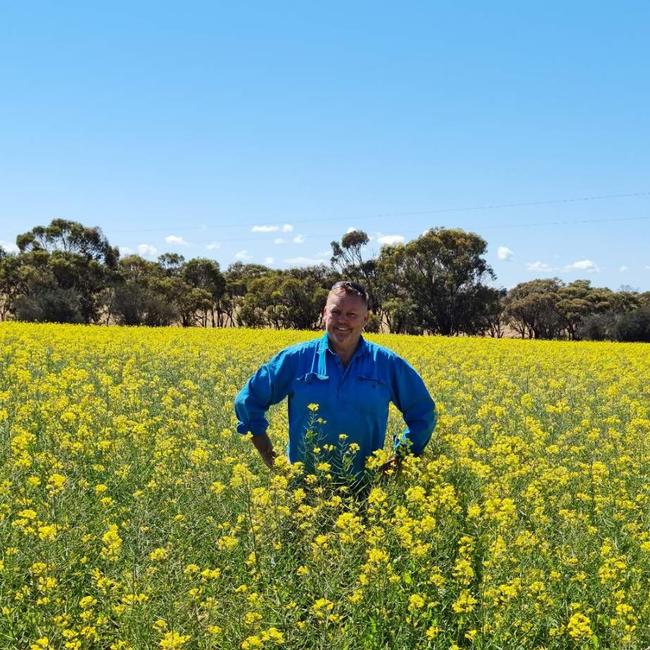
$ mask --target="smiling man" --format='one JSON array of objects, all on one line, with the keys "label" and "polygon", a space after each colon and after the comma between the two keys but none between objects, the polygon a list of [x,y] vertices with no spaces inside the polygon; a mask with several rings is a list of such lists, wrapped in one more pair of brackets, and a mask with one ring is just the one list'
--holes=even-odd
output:
[{"label": "smiling man", "polygon": [[[435,405],[422,379],[405,360],[390,350],[364,339],[361,333],[368,320],[368,298],[363,286],[353,282],[343,281],[335,284],[330,291],[323,312],[325,332],[321,338],[298,344],[282,350],[253,374],[235,399],[235,409],[239,422],[237,429],[240,434],[252,433],[252,441],[266,465],[272,467],[276,454],[267,432],[266,410],[288,396],[289,428],[288,458],[291,462],[304,461],[314,445],[329,452],[328,460],[342,459],[343,448],[354,444],[358,447],[348,471],[357,476],[363,472],[366,459],[375,451],[384,447],[389,405],[392,401],[402,413],[407,428],[394,442],[395,458],[399,459],[405,453],[420,454],[428,442],[436,423]],[[318,405],[318,422],[315,422],[314,404]],[[334,466],[334,472],[340,472],[343,468]]]}]

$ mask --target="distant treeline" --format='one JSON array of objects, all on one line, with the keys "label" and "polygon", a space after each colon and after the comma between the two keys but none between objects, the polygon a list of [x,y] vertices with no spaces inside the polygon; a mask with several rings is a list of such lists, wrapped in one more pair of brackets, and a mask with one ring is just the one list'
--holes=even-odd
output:
[{"label": "distant treeline", "polygon": [[497,278],[485,260],[486,242],[477,234],[457,229],[433,228],[408,243],[383,247],[375,259],[363,255],[370,238],[363,231],[352,231],[333,243],[330,265],[276,270],[260,265],[237,262],[222,271],[216,261],[206,258],[188,259],[174,253],[164,253],[154,263],[134,254],[122,258],[98,228],[90,228],[73,221],[55,219],[47,226],[39,226],[17,237],[18,252],[10,255],[0,247],[0,320],[161,326],[172,325],[214,327],[234,326],[315,329],[320,327],[320,313],[328,290],[339,278],[363,282],[370,295],[372,313],[368,329],[393,333],[502,336],[513,333],[524,338],[607,339],[623,341],[650,341],[650,294],[593,287],[587,279],[566,284],[557,279],[542,279],[521,283],[508,291],[488,286],[485,282]]}]

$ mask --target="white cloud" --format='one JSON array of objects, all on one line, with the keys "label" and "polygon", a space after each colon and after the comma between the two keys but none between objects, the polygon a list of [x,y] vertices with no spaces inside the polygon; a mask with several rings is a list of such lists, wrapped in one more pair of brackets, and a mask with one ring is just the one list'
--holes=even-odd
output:
[{"label": "white cloud", "polygon": [[208,250],[215,250],[220,248],[222,243],[214,241],[204,246]]},{"label": "white cloud", "polygon": [[301,256],[298,257],[286,258],[283,261],[288,264],[296,266],[307,266],[323,264],[327,262],[326,260],[317,258],[312,258]]},{"label": "white cloud", "polygon": [[619,267],[619,271],[622,272],[624,272],[628,270],[628,267],[624,265],[623,265]]},{"label": "white cloud", "polygon": [[157,255],[157,250],[154,246],[144,243],[146,244],[139,244],[137,248],[138,254],[143,257],[153,257]]},{"label": "white cloud", "polygon": [[174,235],[169,235],[165,237],[165,241],[169,244],[185,246],[189,245],[187,241],[182,237]]},{"label": "white cloud", "polygon": [[251,228],[251,232],[263,233],[267,233],[276,232],[280,230],[279,226],[275,225],[255,225]]},{"label": "white cloud", "polygon": [[19,249],[18,248],[18,247],[15,243],[9,242],[2,240],[0,240],[0,245],[6,252],[11,253],[17,253]]},{"label": "white cloud", "polygon": [[292,242],[295,244],[300,244],[304,243],[305,239],[304,235],[295,235],[297,236],[293,237]]},{"label": "white cloud", "polygon": [[391,246],[396,244],[403,243],[405,239],[403,235],[380,235],[377,239],[378,243],[381,245]]},{"label": "white cloud", "polygon": [[274,245],[275,244],[281,244],[285,243],[286,240],[284,238],[278,237],[273,240]]},{"label": "white cloud", "polygon": [[591,272],[597,272],[600,270],[596,264],[592,260],[587,259],[576,261],[566,267],[565,266],[565,270],[577,270]]},{"label": "white cloud", "polygon": [[497,255],[498,259],[504,261],[510,261],[514,254],[512,250],[505,246],[499,246],[497,250]]},{"label": "white cloud", "polygon": [[251,260],[253,258],[252,257],[246,249],[237,252],[234,256],[235,259],[243,261]]},{"label": "white cloud", "polygon": [[273,257],[265,257],[264,260],[264,264],[268,265],[272,265],[274,262],[275,261]]},{"label": "white cloud", "polygon": [[284,223],[282,226],[276,225],[255,225],[251,228],[251,232],[262,233],[267,233],[280,232],[287,233],[292,232],[294,228],[293,225]]},{"label": "white cloud", "polygon": [[316,253],[316,256],[320,258],[328,258],[332,256],[332,252],[331,249],[327,249]]},{"label": "white cloud", "polygon": [[550,272],[556,270],[546,263],[540,261],[536,261],[531,263],[527,263],[527,270],[534,272]]},{"label": "white cloud", "polygon": [[127,256],[132,254],[135,252],[129,247],[119,247],[119,252],[121,256]]}]

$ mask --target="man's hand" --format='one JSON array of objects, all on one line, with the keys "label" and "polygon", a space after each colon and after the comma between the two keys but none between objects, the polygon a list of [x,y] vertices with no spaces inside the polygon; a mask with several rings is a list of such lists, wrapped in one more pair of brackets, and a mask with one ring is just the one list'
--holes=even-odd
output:
[{"label": "man's hand", "polygon": [[264,463],[271,469],[273,468],[274,462],[277,455],[273,448],[273,446],[268,434],[264,433],[264,434],[252,437],[251,440],[261,457]]},{"label": "man's hand", "polygon": [[388,461],[378,468],[381,475],[388,476],[399,473],[403,460],[402,456],[394,456]]}]

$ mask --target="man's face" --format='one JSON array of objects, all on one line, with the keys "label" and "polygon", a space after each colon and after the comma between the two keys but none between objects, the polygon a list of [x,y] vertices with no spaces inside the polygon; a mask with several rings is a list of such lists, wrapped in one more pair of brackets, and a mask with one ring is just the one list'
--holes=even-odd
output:
[{"label": "man's face", "polygon": [[323,313],[324,324],[330,340],[335,351],[352,353],[356,348],[362,331],[368,320],[368,310],[360,296],[343,292],[331,292],[328,297]]}]

